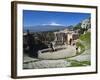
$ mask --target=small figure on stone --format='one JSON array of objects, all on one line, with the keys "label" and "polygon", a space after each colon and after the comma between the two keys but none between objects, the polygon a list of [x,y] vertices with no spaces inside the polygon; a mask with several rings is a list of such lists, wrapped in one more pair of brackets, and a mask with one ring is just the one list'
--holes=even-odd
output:
[{"label": "small figure on stone", "polygon": [[54,44],[52,41],[50,44],[50,46],[53,52],[54,50],[55,52]]},{"label": "small figure on stone", "polygon": [[75,46],[75,43],[73,43],[73,46]]},{"label": "small figure on stone", "polygon": [[72,42],[72,39],[70,38],[69,43],[71,46]]},{"label": "small figure on stone", "polygon": [[76,45],[76,54],[78,54],[78,47]]}]

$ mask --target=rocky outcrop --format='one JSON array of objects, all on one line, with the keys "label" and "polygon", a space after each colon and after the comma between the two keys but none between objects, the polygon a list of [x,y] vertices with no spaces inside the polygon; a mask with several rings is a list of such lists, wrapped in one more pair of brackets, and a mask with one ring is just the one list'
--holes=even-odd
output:
[{"label": "rocky outcrop", "polygon": [[87,29],[89,29],[91,26],[90,18],[88,18],[84,20],[81,22],[81,27]]}]

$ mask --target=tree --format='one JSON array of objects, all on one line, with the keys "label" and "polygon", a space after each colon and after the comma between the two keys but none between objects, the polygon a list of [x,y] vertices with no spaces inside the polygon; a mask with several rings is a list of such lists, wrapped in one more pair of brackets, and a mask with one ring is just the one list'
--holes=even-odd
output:
[{"label": "tree", "polygon": [[73,27],[73,30],[81,29],[81,23],[77,23],[79,24],[75,25],[75,27]]}]

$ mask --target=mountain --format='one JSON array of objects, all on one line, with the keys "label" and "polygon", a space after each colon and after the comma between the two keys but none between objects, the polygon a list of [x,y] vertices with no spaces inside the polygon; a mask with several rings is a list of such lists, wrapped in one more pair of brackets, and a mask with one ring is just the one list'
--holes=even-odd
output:
[{"label": "mountain", "polygon": [[71,25],[66,28],[69,30],[73,30],[73,25]]},{"label": "mountain", "polygon": [[31,27],[27,26],[27,28],[25,25],[24,30],[25,33],[28,29],[30,32],[37,32],[50,31],[62,30],[67,28],[67,27],[60,25],[38,25],[36,26],[29,26]]}]

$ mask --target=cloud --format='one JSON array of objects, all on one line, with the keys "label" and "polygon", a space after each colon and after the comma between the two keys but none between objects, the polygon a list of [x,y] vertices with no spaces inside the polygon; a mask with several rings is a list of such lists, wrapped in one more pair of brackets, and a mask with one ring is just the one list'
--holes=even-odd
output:
[{"label": "cloud", "polygon": [[62,24],[59,24],[55,22],[51,22],[50,24],[41,24],[44,25],[53,25],[58,26],[62,26]]},{"label": "cloud", "polygon": [[53,22],[49,24],[52,25],[62,25],[54,22]]}]

